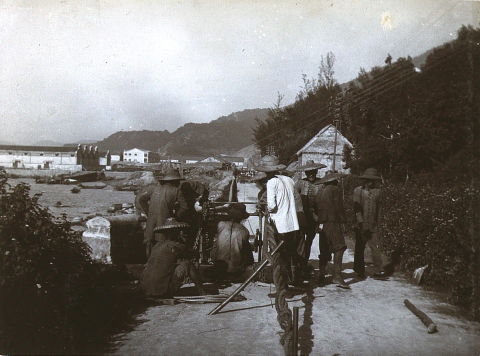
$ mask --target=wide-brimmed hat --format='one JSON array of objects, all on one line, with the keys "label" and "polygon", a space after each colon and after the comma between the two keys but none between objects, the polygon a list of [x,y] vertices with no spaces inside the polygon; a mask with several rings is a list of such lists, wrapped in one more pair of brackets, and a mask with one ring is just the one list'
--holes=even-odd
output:
[{"label": "wide-brimmed hat", "polygon": [[178,222],[175,218],[171,217],[169,218],[167,218],[167,219],[163,225],[158,226],[154,228],[154,232],[165,231],[163,230],[174,229],[180,229],[188,227],[190,225],[184,222]]},{"label": "wide-brimmed hat", "polygon": [[292,177],[295,173],[295,172],[288,170],[283,169],[285,170],[281,170],[278,172],[282,175],[284,175],[288,177]]},{"label": "wide-brimmed hat", "polygon": [[362,179],[366,179],[381,180],[382,179],[380,174],[377,169],[371,168],[369,168],[364,171],[363,175],[362,175],[358,177]]},{"label": "wide-brimmed hat", "polygon": [[317,182],[321,183],[325,183],[340,179],[345,177],[349,175],[344,173],[340,173],[336,172],[338,173],[328,173]]},{"label": "wide-brimmed hat", "polygon": [[266,173],[262,172],[258,172],[255,176],[254,175],[252,179],[254,182],[259,181],[260,181],[267,178],[267,177]]},{"label": "wide-brimmed hat", "polygon": [[327,167],[326,165],[320,163],[316,163],[312,160],[307,160],[305,164],[300,166],[297,166],[295,170],[305,172],[305,171],[316,170]]},{"label": "wide-brimmed hat", "polygon": [[180,175],[179,171],[176,169],[170,169],[166,171],[165,175],[161,178],[158,180],[163,181],[170,181],[183,180],[183,179]]},{"label": "wide-brimmed hat", "polygon": [[247,213],[245,204],[241,203],[231,203],[227,208],[227,213],[230,217],[242,219],[246,219],[250,216],[248,212]]},{"label": "wide-brimmed hat", "polygon": [[287,165],[279,164],[278,158],[274,156],[268,155],[263,157],[262,157],[261,161],[259,165],[254,167],[256,171],[265,172],[273,172],[285,169]]}]

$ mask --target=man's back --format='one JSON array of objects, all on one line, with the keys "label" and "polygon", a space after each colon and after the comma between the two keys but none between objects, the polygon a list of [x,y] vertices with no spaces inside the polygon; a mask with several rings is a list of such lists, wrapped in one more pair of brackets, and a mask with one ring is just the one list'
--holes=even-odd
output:
[{"label": "man's back", "polygon": [[231,273],[242,271],[249,265],[253,263],[253,256],[248,242],[249,232],[244,226],[239,223],[231,221],[221,221],[218,225],[218,233],[216,247],[213,251],[212,256],[214,260],[222,260],[228,263],[228,272]]},{"label": "man's back", "polygon": [[272,219],[275,223],[278,233],[284,233],[294,231],[299,229],[295,202],[294,183],[291,178],[282,175],[278,175],[268,180],[267,185],[267,204],[268,210]]},{"label": "man's back", "polygon": [[317,209],[318,221],[319,223],[331,221],[342,222],[347,222],[346,213],[343,205],[342,194],[340,188],[334,185],[327,185],[318,191],[315,197]]},{"label": "man's back", "polygon": [[149,185],[146,190],[138,193],[136,199],[143,209],[147,214],[147,225],[145,231],[146,238],[153,239],[153,229],[157,226],[163,225],[169,217],[174,216],[174,210],[175,208],[177,217],[182,217],[187,210],[186,203],[180,190],[174,186],[169,184],[157,185]]}]

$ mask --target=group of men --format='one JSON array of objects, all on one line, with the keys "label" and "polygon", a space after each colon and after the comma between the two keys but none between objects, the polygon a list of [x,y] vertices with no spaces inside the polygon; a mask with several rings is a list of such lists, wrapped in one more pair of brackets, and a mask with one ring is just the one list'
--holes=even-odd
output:
[{"label": "group of men", "polygon": [[[296,168],[306,176],[295,183],[291,177],[293,173],[285,170],[286,166],[279,163],[278,158],[268,155],[255,168],[259,173],[253,178],[259,187],[257,210],[262,210],[275,232],[276,238],[285,242],[281,254],[287,266],[289,284],[302,283],[308,271],[308,263],[314,238],[319,232],[319,269],[318,282],[324,284],[328,262],[333,259],[333,283],[342,288],[349,289],[341,274],[343,256],[346,248],[342,224],[346,224],[347,218],[343,203],[343,194],[337,183],[347,174],[329,171],[321,178],[317,177],[318,171],[327,166],[310,161]],[[197,205],[208,200],[208,188],[200,182],[184,180],[177,170],[171,169],[158,182],[142,189],[136,194],[135,203],[138,210],[148,216],[144,232],[148,260],[139,285],[147,296],[162,297],[174,294],[188,276],[196,286],[200,294],[205,294],[200,273],[191,261],[195,254],[191,238],[199,228]],[[373,278],[386,279],[381,256],[380,220],[381,216],[381,190],[375,185],[381,178],[377,170],[369,167],[360,178],[365,182],[354,190],[353,208],[356,217],[354,270],[360,278],[365,278],[364,248],[368,245],[371,250],[374,267]],[[243,203],[233,203],[227,206],[228,221],[220,221],[211,255],[212,265],[204,271],[203,276],[208,279],[219,280],[240,277],[249,265],[254,263],[252,251],[249,242],[249,231],[240,223],[249,216]]]},{"label": "group of men", "polygon": [[[135,199],[135,206],[139,212],[146,215],[147,219],[144,229],[144,242],[146,246],[147,262],[143,273],[140,279],[140,288],[148,297],[157,298],[163,298],[171,296],[181,287],[187,276],[194,283],[201,295],[205,295],[201,274],[192,261],[198,257],[194,247],[197,234],[201,224],[202,214],[199,214],[201,207],[208,199],[209,192],[207,187],[199,181],[183,180],[178,171],[170,168],[158,182],[147,186],[137,191]],[[214,245],[211,251],[212,266],[204,271],[203,276],[208,279],[217,280],[240,277],[245,271],[248,266],[254,263],[252,251],[249,242],[249,231],[240,223],[249,216],[243,203],[232,203],[227,206],[226,210],[229,220],[219,222]]]},{"label": "group of men", "polygon": [[[299,179],[296,183],[289,177],[290,173],[285,170],[286,166],[279,163],[275,156],[265,156],[255,169],[262,173],[254,178],[262,189],[259,194],[259,206],[269,217],[269,221],[276,229],[277,238],[284,241],[285,248],[283,253],[285,261],[290,268],[288,277],[291,283],[295,284],[303,281],[302,267],[306,267],[310,256],[312,243],[316,234],[319,233],[319,282],[324,284],[327,265],[333,256],[333,282],[338,286],[345,289],[350,288],[341,275],[342,261],[346,246],[342,226],[348,222],[343,203],[343,192],[338,186],[339,180],[348,174],[329,171],[321,178],[317,177],[318,171],[327,166],[310,160],[295,170],[305,173],[305,178]],[[381,189],[375,185],[381,178],[377,170],[369,167],[360,178],[365,182],[354,190],[353,206],[356,218],[355,233],[356,239],[354,261],[354,270],[360,278],[365,278],[364,250],[367,244],[371,249],[374,266],[374,278],[383,279],[387,277],[384,271],[381,256],[381,237],[379,233],[381,212]]]}]

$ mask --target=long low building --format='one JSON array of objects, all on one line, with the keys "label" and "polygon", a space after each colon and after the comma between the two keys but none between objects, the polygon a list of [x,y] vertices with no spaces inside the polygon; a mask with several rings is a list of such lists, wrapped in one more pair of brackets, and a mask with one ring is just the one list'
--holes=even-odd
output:
[{"label": "long low building", "polygon": [[93,170],[98,170],[110,166],[111,157],[109,152],[99,152],[97,148],[92,146],[62,147],[36,146],[6,145],[0,145],[0,166],[7,168],[40,169],[52,169],[70,171],[81,171],[82,169]]}]

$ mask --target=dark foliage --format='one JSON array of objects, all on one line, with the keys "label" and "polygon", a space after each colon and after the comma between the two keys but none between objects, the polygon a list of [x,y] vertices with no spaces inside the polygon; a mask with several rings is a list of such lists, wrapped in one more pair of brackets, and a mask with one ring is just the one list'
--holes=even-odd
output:
[{"label": "dark foliage", "polygon": [[280,107],[283,96],[279,94],[277,102],[274,107],[269,109],[267,117],[264,121],[257,119],[257,126],[254,130],[254,140],[257,147],[261,149],[262,154],[273,153],[278,156],[281,162],[289,163],[297,151],[319,131],[334,121],[333,106],[334,98],[341,90],[339,85],[333,77],[333,71],[334,57],[332,53],[328,53],[325,59],[322,55],[318,80],[303,77],[304,86],[297,96],[296,103],[286,107]]},{"label": "dark foliage", "polygon": [[389,253],[402,246],[404,251],[401,266],[408,271],[412,271],[417,268],[428,265],[424,277],[425,284],[433,286],[443,286],[451,293],[450,298],[453,303],[468,308],[476,320],[480,315],[479,291],[480,287],[480,242],[478,238],[480,230],[480,189],[465,182],[454,186],[448,185],[404,183],[393,185],[387,185],[384,190],[385,196],[385,250]]},{"label": "dark foliage", "polygon": [[[479,212],[480,114],[480,29],[462,26],[456,40],[429,51],[423,66],[419,70],[410,57],[393,60],[388,56],[383,67],[375,67],[368,72],[362,69],[345,91],[338,93],[338,87],[327,88],[304,78],[305,88],[291,107],[281,108],[279,104],[270,110],[267,121],[259,124],[254,134],[257,146],[264,149],[272,146],[283,162],[287,163],[295,152],[334,117],[328,109],[332,96],[340,94],[340,110],[335,112],[340,119],[340,131],[353,143],[354,149],[345,148],[343,153],[345,165],[353,174],[361,174],[368,166],[379,169],[385,181],[385,246],[387,252],[402,251],[401,265],[408,271],[427,265],[425,280],[429,285],[442,287],[450,292],[452,302],[469,308],[476,318],[480,317],[479,310]],[[344,180],[345,208],[350,209],[351,194],[359,181],[350,177]]]},{"label": "dark foliage", "polygon": [[93,340],[98,338],[99,332],[117,313],[121,301],[115,293],[112,284],[116,277],[101,271],[103,267],[92,262],[88,245],[82,242],[80,234],[70,229],[70,225],[65,218],[55,219],[48,210],[38,204],[39,194],[29,197],[29,185],[21,183],[11,189],[4,179],[0,192],[0,352],[10,354],[64,354],[88,352]]}]

